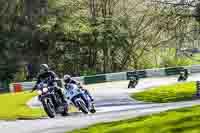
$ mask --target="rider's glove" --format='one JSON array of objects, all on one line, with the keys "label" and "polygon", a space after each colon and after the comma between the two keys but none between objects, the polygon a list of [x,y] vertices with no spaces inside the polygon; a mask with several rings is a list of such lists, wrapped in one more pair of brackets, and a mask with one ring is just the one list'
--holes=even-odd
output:
[{"label": "rider's glove", "polygon": [[34,89],[33,89],[29,92],[32,93],[34,92]]},{"label": "rider's glove", "polygon": [[31,90],[30,93],[34,92],[36,90],[37,86],[36,84]]}]

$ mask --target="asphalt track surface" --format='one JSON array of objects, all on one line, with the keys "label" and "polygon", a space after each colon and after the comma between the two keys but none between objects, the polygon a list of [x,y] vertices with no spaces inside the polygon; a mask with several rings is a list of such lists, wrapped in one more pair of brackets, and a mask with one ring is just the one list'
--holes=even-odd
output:
[{"label": "asphalt track surface", "polygon": [[[64,133],[64,132],[89,126],[90,125],[101,122],[107,122],[121,120],[145,115],[150,114],[158,113],[163,111],[185,107],[189,107],[191,106],[200,104],[200,100],[189,101],[185,102],[168,103],[160,104],[150,103],[146,103],[134,100],[129,97],[130,94],[136,92],[143,91],[152,87],[176,83],[177,77],[149,78],[141,80],[138,85],[135,89],[127,89],[128,81],[113,82],[91,85],[86,86],[91,89],[89,90],[95,98],[95,102],[97,110],[97,114],[92,114],[86,115],[78,112],[76,113],[71,113],[70,116],[65,117],[57,116],[55,119],[45,118],[33,120],[28,120],[6,121],[0,121],[0,133]],[[194,74],[189,77],[188,81],[195,81],[200,79],[200,74]],[[38,106],[38,103],[33,99],[31,104],[34,104],[31,106]]]}]

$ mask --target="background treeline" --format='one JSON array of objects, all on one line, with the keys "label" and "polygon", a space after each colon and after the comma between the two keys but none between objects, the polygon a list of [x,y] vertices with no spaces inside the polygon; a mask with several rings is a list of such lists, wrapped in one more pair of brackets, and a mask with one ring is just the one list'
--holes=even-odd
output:
[{"label": "background treeline", "polygon": [[124,71],[128,70],[161,67],[166,67],[182,65],[188,65],[195,62],[181,52],[183,48],[199,48],[199,24],[198,22],[199,4],[194,1],[190,2],[183,0],[179,3],[172,3],[156,1],[152,2],[143,0],[0,0],[0,77],[0,81],[9,78],[17,81],[26,79],[26,68],[27,64],[33,64],[32,71],[35,76],[40,63],[48,63],[61,77],[65,72],[75,76],[102,73]]}]

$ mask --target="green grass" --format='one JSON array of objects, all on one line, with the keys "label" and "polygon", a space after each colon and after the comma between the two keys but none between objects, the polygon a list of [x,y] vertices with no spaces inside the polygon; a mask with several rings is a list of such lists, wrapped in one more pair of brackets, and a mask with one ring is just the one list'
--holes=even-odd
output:
[{"label": "green grass", "polygon": [[[0,119],[3,120],[8,120],[25,119],[34,119],[41,118],[45,116],[47,116],[43,109],[40,108],[34,109],[29,108],[26,104],[28,100],[29,100],[33,97],[37,95],[36,93],[24,92],[20,92],[22,93],[14,93],[4,94],[0,95]],[[76,112],[77,110],[77,109],[71,106],[69,108],[69,112]]]},{"label": "green grass", "polygon": [[200,64],[200,54],[194,54],[192,58],[191,56],[191,60],[190,58],[191,61],[191,64]]},{"label": "green grass", "polygon": [[194,107],[179,109],[174,110],[165,112],[159,114],[140,117],[122,121],[106,123],[102,123],[91,126],[90,127],[78,130],[75,130],[68,133],[200,133],[200,106],[194,106]]},{"label": "green grass", "polygon": [[194,82],[189,82],[185,83],[179,83],[172,85],[166,86],[162,86],[155,88],[150,89],[146,91],[133,94],[131,97],[137,100],[148,102],[164,103],[169,102],[175,102],[180,101],[191,100],[195,97],[193,96],[196,92],[196,83]]},{"label": "green grass", "polygon": [[47,115],[45,113],[42,109],[32,109],[27,106],[26,103],[29,100],[34,96],[36,96],[36,94],[35,93],[23,92],[21,93],[14,93],[4,94],[0,95],[0,119],[6,120],[23,119],[31,119],[40,118]]}]

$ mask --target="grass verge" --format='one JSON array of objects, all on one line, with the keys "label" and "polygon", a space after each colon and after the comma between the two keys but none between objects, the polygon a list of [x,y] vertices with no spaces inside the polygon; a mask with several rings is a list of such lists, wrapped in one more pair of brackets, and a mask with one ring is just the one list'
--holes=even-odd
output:
[{"label": "grass verge", "polygon": [[183,101],[190,100],[194,99],[194,95],[196,92],[196,83],[194,82],[187,82],[185,83],[178,83],[173,85],[163,86],[162,86],[155,88],[150,89],[146,91],[133,94],[131,97],[137,100],[148,102],[164,103],[171,102]]},{"label": "grass verge", "polygon": [[24,119],[31,119],[40,118],[47,115],[45,113],[42,109],[32,109],[27,106],[26,103],[29,100],[33,97],[36,96],[36,93],[23,92],[21,93],[12,93],[4,94],[0,95],[0,108],[1,106],[0,113],[0,119],[7,120]]},{"label": "grass verge", "polygon": [[66,132],[69,133],[200,133],[200,106],[194,106],[194,107],[179,109],[169,111],[160,113],[158,114],[145,116],[122,121],[106,123],[102,123],[91,126],[90,127],[78,130],[75,130],[71,132]]},{"label": "grass verge", "polygon": [[[0,95],[0,119],[3,120],[8,120],[25,119],[37,119],[42,117],[47,116],[43,109],[40,108],[34,109],[29,108],[26,104],[28,100],[29,100],[33,97],[37,95],[36,93],[24,92],[20,92],[22,93],[12,93],[4,94]],[[70,107],[70,112],[72,112],[77,111],[72,107]]]}]

